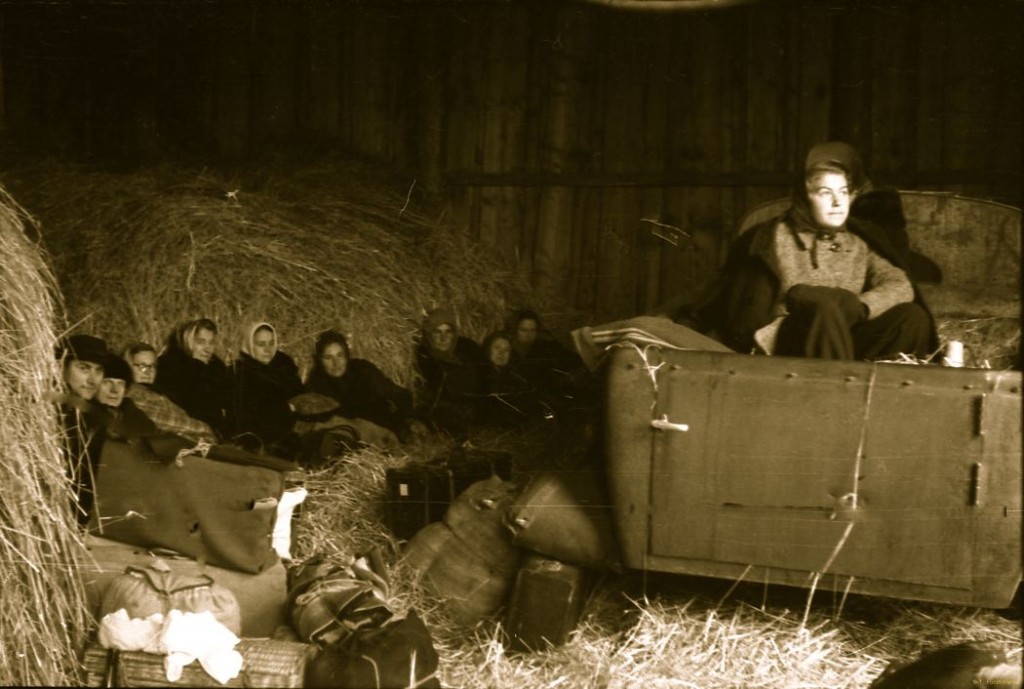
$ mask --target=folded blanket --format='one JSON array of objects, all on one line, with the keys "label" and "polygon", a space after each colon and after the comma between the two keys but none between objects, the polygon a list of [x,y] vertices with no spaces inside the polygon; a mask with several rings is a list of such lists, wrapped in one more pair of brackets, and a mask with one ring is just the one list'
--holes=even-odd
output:
[{"label": "folded blanket", "polygon": [[613,322],[598,326],[586,326],[573,331],[572,336],[576,348],[588,369],[595,370],[600,366],[608,350],[624,344],[631,344],[641,347],[651,345],[670,349],[730,352],[734,351],[721,343],[688,327],[679,324],[665,317],[642,316]]}]

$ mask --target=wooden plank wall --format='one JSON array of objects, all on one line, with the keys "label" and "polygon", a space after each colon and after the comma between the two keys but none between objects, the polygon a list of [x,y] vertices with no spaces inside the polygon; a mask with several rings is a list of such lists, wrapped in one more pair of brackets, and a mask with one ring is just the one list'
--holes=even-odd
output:
[{"label": "wooden plank wall", "polygon": [[[13,9],[3,9],[4,112],[9,131],[50,137],[68,147],[89,128],[88,115],[70,115],[69,100],[110,118],[110,102],[130,111],[114,124],[131,129],[139,119],[175,118],[162,123],[164,155],[193,146],[192,154],[255,157],[269,146],[335,148],[389,164],[419,190],[442,195],[450,218],[478,240],[494,246],[549,296],[600,318],[629,317],[678,294],[696,295],[710,278],[745,210],[785,194],[808,146],[828,138],[846,139],[861,149],[876,180],[903,188],[948,189],[1017,205],[1022,204],[1021,2],[939,0],[762,2],[699,13],[625,12],[577,2],[254,1],[249,2],[156,4],[162,16],[145,24],[162,50],[125,72],[146,85],[146,104],[104,99],[101,69],[25,59],[33,35],[53,37]],[[102,20],[108,30],[121,14],[55,4],[53,10],[34,9],[36,22]],[[147,42],[134,31],[134,52]]]}]

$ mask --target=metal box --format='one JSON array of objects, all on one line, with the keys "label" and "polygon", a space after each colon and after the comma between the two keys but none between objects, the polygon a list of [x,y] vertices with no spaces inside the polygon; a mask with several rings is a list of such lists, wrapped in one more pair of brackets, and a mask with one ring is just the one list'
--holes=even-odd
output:
[{"label": "metal box", "polygon": [[607,434],[609,485],[625,567],[727,578],[986,607],[1007,607],[1021,579],[1021,372],[903,364],[834,361],[625,346],[615,349],[608,366]]}]

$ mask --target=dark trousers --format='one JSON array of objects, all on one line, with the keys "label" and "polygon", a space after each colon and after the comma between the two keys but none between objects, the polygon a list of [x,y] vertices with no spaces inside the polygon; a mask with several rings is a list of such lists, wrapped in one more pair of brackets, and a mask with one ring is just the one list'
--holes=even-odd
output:
[{"label": "dark trousers", "polygon": [[785,356],[798,356],[831,359],[881,360],[897,359],[900,353],[926,359],[935,352],[928,351],[932,326],[931,317],[926,310],[916,303],[905,303],[895,306],[876,317],[850,326],[839,309],[833,303],[823,303],[801,316],[788,316],[781,325],[774,354]]}]

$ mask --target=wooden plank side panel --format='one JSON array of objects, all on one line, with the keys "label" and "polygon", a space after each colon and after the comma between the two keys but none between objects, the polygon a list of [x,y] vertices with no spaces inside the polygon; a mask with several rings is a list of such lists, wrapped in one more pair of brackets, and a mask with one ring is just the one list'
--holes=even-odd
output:
[{"label": "wooden plank side panel", "polygon": [[245,155],[250,145],[251,49],[251,6],[223,6],[217,16],[219,40],[215,44],[216,55],[215,68],[215,87],[213,93],[213,117],[215,136],[220,152],[229,158]]},{"label": "wooden plank side panel", "polygon": [[[999,74],[993,63],[997,51],[986,32],[990,10],[983,6],[955,6],[948,7],[949,26],[954,28],[948,34],[947,52],[953,57],[946,62],[945,88],[947,93],[946,110],[948,115],[943,163],[944,168],[955,170],[986,168],[990,163],[996,134],[991,119],[994,97],[1006,86],[995,83],[994,79]],[[953,185],[950,189],[969,196],[984,198],[988,192],[986,185]]]},{"label": "wooden plank side panel", "polygon": [[772,172],[789,168],[790,161],[783,134],[785,122],[785,94],[787,55],[790,48],[784,29],[786,24],[784,15],[773,8],[758,4],[751,7],[746,15],[745,37],[746,53],[747,114],[746,121],[747,134],[745,159],[747,172]]},{"label": "wooden plank side panel", "polygon": [[296,91],[297,76],[305,70],[305,65],[300,62],[299,42],[301,35],[296,13],[290,8],[277,4],[259,4],[254,6],[254,29],[252,91],[254,101],[262,106],[253,109],[253,136],[258,141],[284,138],[297,128],[296,110],[300,94]]},{"label": "wooden plank side panel", "polygon": [[[523,13],[507,10],[490,21],[482,69],[483,110],[479,124],[483,129],[481,165],[486,172],[520,171],[524,167],[525,145],[523,137],[529,47],[529,17]],[[521,242],[524,196],[523,189],[501,187],[481,189],[480,239],[496,246],[501,253],[510,258],[518,258]]]},{"label": "wooden plank side panel", "polygon": [[635,237],[639,228],[640,209],[636,190],[629,188],[606,188],[603,192],[597,267],[597,306],[609,321],[635,315]]},{"label": "wooden plank side panel", "polygon": [[[813,145],[832,138],[830,127],[832,63],[833,14],[827,6],[817,4],[801,5],[794,18],[799,28],[790,34],[791,46],[790,56],[796,60],[791,65],[794,91],[792,116],[796,129],[786,138],[792,142],[796,157],[790,169],[799,169],[807,150]],[[809,36],[813,36],[815,40],[804,40]]]},{"label": "wooden plank side panel", "polygon": [[889,8],[868,8],[863,14],[863,20],[868,22],[874,33],[865,53],[871,64],[866,75],[870,80],[870,138],[858,139],[870,144],[862,154],[867,162],[869,175],[877,182],[886,182],[879,175],[886,172],[889,179],[898,178],[898,171],[912,168],[915,160],[917,115],[912,95],[919,81],[916,59],[917,20],[918,14],[913,6]]},{"label": "wooden plank side panel", "polygon": [[341,54],[340,47],[340,25],[341,11],[336,3],[316,3],[310,7],[307,17],[308,25],[308,91],[305,95],[308,111],[308,127],[315,135],[334,139],[339,135],[340,107],[341,96],[340,87]]},{"label": "wooden plank side panel", "polygon": [[948,35],[952,28],[949,24],[948,7],[939,4],[934,11],[921,11],[917,17],[918,35],[918,52],[917,57],[919,76],[915,94],[917,108],[916,112],[915,149],[916,168],[920,171],[929,171],[943,169],[946,144],[947,119],[945,112],[948,95],[946,88],[947,63],[950,59]]},{"label": "wooden plank side panel", "polygon": [[[689,425],[689,431],[654,431],[648,565],[667,571],[707,573],[712,562],[820,572],[859,579],[865,591],[904,597],[1004,605],[1020,577],[1020,560],[1019,525],[995,522],[1020,508],[1019,481],[1019,383],[1012,382],[983,410],[977,400],[991,396],[990,372],[798,359],[771,359],[699,352],[664,352],[654,416]],[[980,491],[972,487],[973,465],[983,459],[993,465],[993,480],[1013,482],[1009,490],[982,481]],[[632,415],[636,427],[647,424],[648,412],[615,408],[609,421],[623,425],[617,414]],[[905,418],[922,419],[918,433],[907,435]],[[986,487],[992,490],[992,510],[984,512]],[[745,434],[728,433],[741,418]],[[646,377],[645,366],[635,366],[632,376]],[[809,418],[824,433],[807,432]],[[623,542],[627,552],[634,548],[627,535]]]},{"label": "wooden plank side panel", "polygon": [[[558,174],[570,171],[574,165],[571,154],[571,145],[578,127],[576,104],[581,98],[578,76],[580,60],[587,54],[587,42],[592,33],[590,22],[580,22],[577,14],[569,9],[557,7],[550,16],[546,34],[550,39],[550,74],[542,123],[543,133],[540,154],[540,167],[543,171]],[[572,252],[569,243],[571,236],[572,189],[564,186],[542,189],[533,256],[533,283],[543,299],[555,299],[567,290],[569,283],[568,262]],[[543,51],[545,43],[542,38],[539,46]]]},{"label": "wooden plank side panel", "polygon": [[646,78],[644,61],[646,37],[643,31],[648,17],[633,14],[618,14],[613,22],[605,22],[602,36],[604,73],[604,108],[603,139],[601,143],[601,170],[611,174],[633,174],[644,171],[644,91]]},{"label": "wooden plank side panel", "polygon": [[352,16],[352,25],[346,34],[352,48],[348,53],[352,70],[347,93],[350,98],[353,126],[351,146],[357,153],[388,160],[392,147],[390,140],[392,133],[390,120],[389,85],[392,39],[390,22],[382,10],[361,6]]}]

